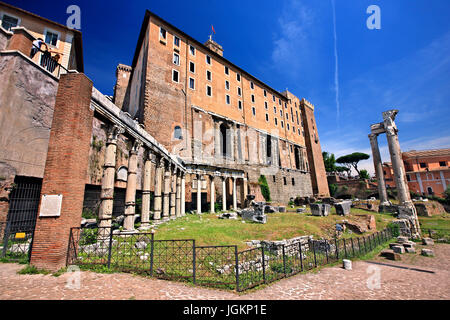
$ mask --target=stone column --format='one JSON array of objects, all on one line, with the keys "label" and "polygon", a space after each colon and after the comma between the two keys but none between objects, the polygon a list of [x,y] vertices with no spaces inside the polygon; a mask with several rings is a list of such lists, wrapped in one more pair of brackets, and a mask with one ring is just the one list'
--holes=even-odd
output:
[{"label": "stone column", "polygon": [[197,214],[201,214],[202,213],[201,208],[201,175],[199,174],[197,174]]},{"label": "stone column", "polygon": [[113,200],[115,177],[116,156],[117,146],[117,140],[119,135],[125,132],[123,128],[116,125],[111,125],[108,129],[108,135],[106,145],[105,157],[100,199],[101,199],[98,216],[99,218],[99,239],[105,239],[109,234],[109,230],[105,228],[111,228],[113,208]]},{"label": "stone column", "polygon": [[170,171],[171,176],[170,177],[170,218],[175,220],[176,216],[176,172],[177,170],[176,166],[173,166]]},{"label": "stone column", "polygon": [[185,174],[186,173],[182,172],[181,177],[181,216],[185,216],[185,181]]},{"label": "stone column", "polygon": [[181,217],[181,171],[177,169],[176,182],[176,218]]},{"label": "stone column", "polygon": [[160,158],[157,166],[155,171],[155,175],[154,208],[154,212],[153,219],[156,220],[161,220],[162,202],[161,191],[162,187],[162,183],[164,168],[164,160]]},{"label": "stone column", "polygon": [[382,162],[377,139],[378,135],[371,133],[369,137],[371,145],[373,159],[376,176],[377,177],[379,197],[380,201],[380,206],[388,206],[390,205],[387,194],[385,182],[382,165]]},{"label": "stone column", "polygon": [[154,161],[154,156],[150,150],[148,150],[144,163],[144,175],[143,179],[142,200],[141,226],[140,229],[144,230],[149,228],[150,224],[150,209],[151,193],[151,189],[150,191],[152,176],[151,178],[152,169]]},{"label": "stone column", "polygon": [[242,189],[242,193],[241,208],[245,208],[246,199],[248,190],[247,179],[248,178],[243,178]]},{"label": "stone column", "polygon": [[232,177],[233,187],[233,210],[237,211],[235,210],[239,209],[237,207],[237,195],[236,178],[234,177]]},{"label": "stone column", "polygon": [[390,110],[383,113],[383,120],[387,138],[396,185],[397,191],[397,197],[400,204],[398,208],[399,212],[398,218],[403,219],[403,218],[408,219],[415,231],[414,237],[420,237],[420,227],[416,210],[410,198],[409,189],[407,183],[403,160],[402,161],[401,151],[398,139],[398,130],[394,121],[398,110]]},{"label": "stone column", "polygon": [[135,211],[136,199],[137,161],[137,154],[143,142],[136,140],[133,144],[128,161],[128,172],[126,193],[125,204],[125,208],[124,231],[133,231],[134,227]]},{"label": "stone column", "polygon": [[227,210],[226,202],[227,194],[226,181],[226,177],[222,177],[222,210],[225,211]]},{"label": "stone column", "polygon": [[170,198],[170,185],[171,181],[170,164],[168,163],[164,171],[164,177],[163,206],[162,216],[163,220],[168,220],[169,218],[169,214],[170,208],[169,204]]},{"label": "stone column", "polygon": [[215,190],[214,175],[210,175],[209,177],[210,181],[210,211],[211,213],[215,213],[215,197],[216,199]]},{"label": "stone column", "polygon": [[220,122],[215,120],[214,123],[214,156],[216,163],[221,163],[220,160],[222,156],[221,152],[220,137]]}]

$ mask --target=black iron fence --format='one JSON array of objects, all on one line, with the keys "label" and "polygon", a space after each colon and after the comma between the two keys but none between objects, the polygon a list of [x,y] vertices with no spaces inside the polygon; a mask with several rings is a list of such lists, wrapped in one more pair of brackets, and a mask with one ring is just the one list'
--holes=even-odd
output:
[{"label": "black iron fence", "polygon": [[132,272],[164,279],[185,281],[200,285],[243,291],[264,283],[268,283],[325,265],[333,263],[345,258],[354,258],[365,254],[373,250],[378,246],[387,242],[395,236],[390,228],[364,237],[344,239],[320,240],[312,240],[267,248],[263,246],[238,252],[237,246],[196,246],[195,240],[191,239],[169,240],[156,240],[153,233],[145,233],[117,234],[110,228],[89,229],[73,228],[71,230],[67,260],[68,265],[74,264],[91,269],[96,267],[105,268],[113,271]]},{"label": "black iron fence", "polygon": [[34,230],[26,230],[22,229],[19,231],[13,229],[10,222],[0,222],[0,235],[1,239],[0,248],[0,257],[2,260],[25,263],[29,262],[29,256],[31,253],[32,242]]}]

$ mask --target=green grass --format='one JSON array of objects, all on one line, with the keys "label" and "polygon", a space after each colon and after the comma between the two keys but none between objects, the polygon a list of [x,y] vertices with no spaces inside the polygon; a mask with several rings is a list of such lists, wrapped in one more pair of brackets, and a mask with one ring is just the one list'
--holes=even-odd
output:
[{"label": "green grass", "polygon": [[[354,219],[354,215],[366,215],[371,214],[375,216],[378,231],[384,229],[390,221],[394,219],[393,215],[376,213],[360,209],[352,209],[352,214],[347,217],[337,216],[333,207],[329,216],[325,217],[319,217],[313,216],[308,212],[304,214],[299,214],[294,212],[278,213],[268,214],[268,222],[265,224],[258,224],[247,221],[244,224],[241,219],[235,220],[219,219],[216,214],[191,215],[175,220],[169,222],[160,226],[155,233],[155,239],[165,240],[172,239],[196,239],[196,245],[237,245],[239,250],[246,249],[245,241],[256,240],[282,240],[304,235],[312,235],[316,238],[334,238],[335,224],[345,219],[350,221]],[[354,237],[357,235],[346,232],[343,237]]]}]

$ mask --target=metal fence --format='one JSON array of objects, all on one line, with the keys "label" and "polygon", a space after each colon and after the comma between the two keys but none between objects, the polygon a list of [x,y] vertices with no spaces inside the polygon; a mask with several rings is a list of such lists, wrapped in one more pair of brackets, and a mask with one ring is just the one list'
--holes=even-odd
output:
[{"label": "metal fence", "polygon": [[310,240],[306,243],[296,243],[268,248],[263,246],[238,252],[237,246],[196,246],[195,240],[191,239],[169,240],[157,240],[152,233],[115,234],[111,228],[88,229],[72,228],[71,230],[67,260],[68,265],[74,264],[91,268],[101,267],[114,271],[132,272],[164,279],[190,282],[198,285],[243,291],[257,286],[264,283],[269,283],[302,272],[307,271],[336,262],[344,258],[351,258],[363,255],[373,250],[379,245],[386,243],[395,236],[390,228],[364,237],[344,239],[320,240]]},{"label": "metal fence", "polygon": [[12,229],[10,227],[10,223],[4,222],[0,222],[0,234],[1,238],[0,249],[0,258],[9,261],[25,263],[29,262],[29,256],[31,252],[32,242],[34,230],[21,230],[18,232],[12,232]]}]

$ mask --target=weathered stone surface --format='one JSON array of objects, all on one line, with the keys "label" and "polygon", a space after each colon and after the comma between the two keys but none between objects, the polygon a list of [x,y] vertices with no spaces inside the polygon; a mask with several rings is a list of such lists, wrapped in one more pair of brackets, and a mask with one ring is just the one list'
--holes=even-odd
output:
[{"label": "weathered stone surface", "polygon": [[405,247],[405,251],[408,253],[415,253],[416,251],[414,247]]},{"label": "weathered stone surface", "polygon": [[434,240],[430,238],[422,238],[422,244],[425,245],[432,245],[434,244]]},{"label": "weathered stone surface", "polygon": [[435,201],[429,201],[427,202],[415,202],[414,205],[416,209],[418,217],[419,216],[425,216],[430,217],[434,215],[437,215],[445,213],[445,209],[444,208],[439,202]]},{"label": "weathered stone surface", "polygon": [[403,246],[399,245],[395,246],[391,246],[393,247],[391,249],[396,253],[402,254],[405,253],[405,248]]},{"label": "weathered stone surface", "polygon": [[[223,213],[219,215],[219,219],[237,219],[238,213],[236,212],[226,212],[224,213]],[[242,216],[242,211],[241,214]]]},{"label": "weathered stone surface", "polygon": [[343,268],[346,270],[352,270],[352,261],[347,259],[343,259]]},{"label": "weathered stone surface", "polygon": [[286,207],[284,206],[278,206],[278,210],[281,214],[282,213],[286,212]]},{"label": "weathered stone surface", "polygon": [[388,249],[381,251],[380,255],[387,258],[388,259],[397,261],[401,260],[401,258],[400,254],[396,253],[392,250]]},{"label": "weathered stone surface", "polygon": [[315,216],[327,216],[329,215],[331,206],[328,204],[311,204],[310,206],[312,215]]},{"label": "weathered stone surface", "polygon": [[272,206],[266,205],[264,211],[264,213],[274,213],[278,211],[277,208],[276,208]]},{"label": "weathered stone surface", "polygon": [[434,254],[433,250],[429,249],[422,249],[421,251],[421,255],[426,256],[434,256]]},{"label": "weathered stone surface", "polygon": [[306,211],[306,206],[301,207],[303,208],[299,208],[295,211],[298,213],[305,213]]},{"label": "weathered stone surface", "polygon": [[352,202],[350,201],[345,201],[341,202],[338,202],[334,204],[334,205],[336,209],[336,213],[339,215],[346,216],[350,214],[351,206]]},{"label": "weathered stone surface", "polygon": [[406,243],[409,242],[409,238],[406,236],[398,236],[397,238],[397,242],[400,244]]}]

